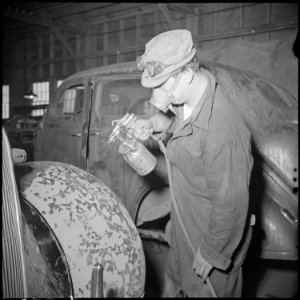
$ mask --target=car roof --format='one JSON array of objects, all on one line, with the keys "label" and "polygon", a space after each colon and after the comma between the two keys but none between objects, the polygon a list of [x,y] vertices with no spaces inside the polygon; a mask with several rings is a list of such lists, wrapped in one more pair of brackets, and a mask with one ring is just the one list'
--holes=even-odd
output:
[{"label": "car roof", "polygon": [[87,70],[80,71],[66,78],[66,80],[73,79],[81,78],[83,77],[97,75],[109,75],[131,73],[140,73],[142,72],[138,70],[135,60],[130,62],[118,63],[116,64],[101,66],[93,68],[85,69]]}]

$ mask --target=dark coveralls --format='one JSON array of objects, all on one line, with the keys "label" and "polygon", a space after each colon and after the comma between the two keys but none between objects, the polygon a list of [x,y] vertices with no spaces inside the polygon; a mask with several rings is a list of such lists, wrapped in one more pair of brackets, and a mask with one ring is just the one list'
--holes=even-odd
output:
[{"label": "dark coveralls", "polygon": [[[217,84],[214,76],[203,68],[201,72],[208,78],[208,84],[200,101],[190,117],[185,120],[175,117],[166,133],[171,135],[167,145],[167,156],[172,166],[172,175],[174,186],[174,191],[178,207],[185,226],[195,250],[200,247],[200,251],[205,260],[214,266],[210,279],[218,297],[240,297],[242,284],[241,267],[251,239],[252,230],[249,224],[248,204],[249,200],[249,184],[253,162],[250,143],[250,133],[243,120],[230,105],[224,90]],[[174,289],[165,290],[165,296],[176,296],[177,288],[182,290],[189,297],[212,297],[206,285],[193,271],[192,266],[194,256],[182,231],[174,209],[171,208],[171,246],[166,263],[166,272],[167,286],[171,282]]]}]

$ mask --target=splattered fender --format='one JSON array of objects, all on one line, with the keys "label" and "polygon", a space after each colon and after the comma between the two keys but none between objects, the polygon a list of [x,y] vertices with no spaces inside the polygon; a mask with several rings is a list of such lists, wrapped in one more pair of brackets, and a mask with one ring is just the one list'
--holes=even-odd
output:
[{"label": "splattered fender", "polygon": [[114,193],[97,178],[85,171],[71,165],[55,162],[30,162],[16,166],[16,173],[20,190],[20,195],[33,205],[42,215],[57,237],[66,256],[72,278],[74,294],[75,297],[90,297],[91,289],[91,279],[92,269],[95,263],[103,264],[103,283],[104,297],[112,296],[119,297],[139,297],[143,295],[145,282],[145,259],[141,241],[136,228],[127,210]]}]

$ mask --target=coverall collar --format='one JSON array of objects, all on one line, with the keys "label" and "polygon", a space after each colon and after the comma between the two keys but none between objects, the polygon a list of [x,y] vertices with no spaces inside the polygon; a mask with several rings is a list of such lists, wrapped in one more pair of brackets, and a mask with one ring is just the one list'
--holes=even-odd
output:
[{"label": "coverall collar", "polygon": [[[215,76],[208,71],[202,68],[201,72],[207,79],[207,85],[204,92],[194,110],[189,118],[184,121],[181,121],[179,126],[176,129],[173,121],[170,126],[166,131],[168,133],[173,133],[172,139],[176,138],[180,136],[184,136],[189,135],[192,131],[192,125],[205,130],[208,130],[208,126],[209,120],[211,116],[214,96],[215,92],[216,84]],[[182,119],[182,107],[176,109],[177,119]],[[176,108],[173,106],[174,110]]]},{"label": "coverall collar", "polygon": [[201,71],[203,75],[207,78],[207,85],[203,94],[201,98],[204,97],[204,99],[200,99],[197,105],[191,115],[190,123],[195,126],[203,129],[208,130],[208,128],[209,120],[211,116],[214,96],[215,92],[216,84],[216,80],[214,76],[208,71],[203,68],[202,67]]}]

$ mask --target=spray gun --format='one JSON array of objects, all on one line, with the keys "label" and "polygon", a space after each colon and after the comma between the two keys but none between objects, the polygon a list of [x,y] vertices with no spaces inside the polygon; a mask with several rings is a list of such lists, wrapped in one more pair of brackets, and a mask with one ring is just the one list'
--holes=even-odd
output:
[{"label": "spray gun", "polygon": [[110,144],[116,142],[121,142],[118,150],[120,154],[122,154],[124,159],[139,175],[144,176],[150,173],[154,168],[157,162],[156,158],[152,154],[134,135],[133,126],[137,118],[133,113],[126,113],[123,118],[116,120],[112,120],[112,126],[114,126],[112,133],[108,136],[107,143]]}]

